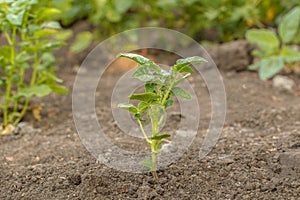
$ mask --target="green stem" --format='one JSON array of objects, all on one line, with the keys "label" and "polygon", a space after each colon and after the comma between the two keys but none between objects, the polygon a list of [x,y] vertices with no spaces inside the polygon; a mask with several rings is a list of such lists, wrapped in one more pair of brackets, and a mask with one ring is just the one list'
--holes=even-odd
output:
[{"label": "green stem", "polygon": [[[159,128],[158,125],[158,119],[160,111],[156,106],[152,106],[154,107],[151,107],[150,116],[152,128],[152,137],[156,136],[158,133]],[[157,140],[152,140],[151,144],[152,160],[152,167],[151,172],[156,180],[158,180],[158,178],[156,170],[156,160],[159,149],[157,149]]]},{"label": "green stem", "polygon": [[152,167],[151,172],[153,175],[155,180],[158,180],[158,176],[156,170],[156,160],[157,156],[156,141],[152,141],[151,145],[152,157]]},{"label": "green stem", "polygon": [[[30,86],[33,86],[35,84],[37,76],[38,67],[40,63],[40,59],[38,58],[38,54],[36,50],[34,53],[34,56],[33,71],[30,83]],[[19,116],[18,117],[14,122],[13,125],[17,125],[19,123],[26,113],[26,112],[28,109],[29,104],[30,100],[30,98],[26,98],[25,101],[24,105],[21,111]],[[36,41],[35,45],[38,45],[38,41]]]},{"label": "green stem", "polygon": [[12,83],[12,78],[15,66],[15,47],[16,31],[16,27],[13,27],[12,32],[12,37],[10,38],[8,33],[6,31],[5,34],[6,38],[10,46],[11,55],[10,60],[10,64],[11,64],[8,75],[7,80],[6,92],[5,97],[5,101],[3,111],[3,116],[4,120],[3,123],[4,127],[8,125],[9,121],[8,111],[9,107],[10,99],[11,95]]},{"label": "green stem", "polygon": [[28,108],[30,99],[28,98],[26,98],[25,102],[21,111],[17,119],[15,121],[14,119],[13,125],[16,126],[21,120],[24,116]]},{"label": "green stem", "polygon": [[149,145],[150,143],[151,145],[151,140],[149,140],[144,130],[144,128],[141,121],[138,119],[138,121],[139,125],[144,137]]},{"label": "green stem", "polygon": [[[25,73],[25,68],[21,66],[20,65],[20,69],[19,74],[20,78],[17,84],[17,92],[19,92],[21,88],[24,81]],[[22,28],[24,30],[26,30],[26,26],[28,21],[28,15],[29,14],[25,13],[23,21]],[[21,41],[25,41],[28,40],[26,37],[27,34],[23,31],[20,31]],[[18,110],[18,106],[20,103],[18,99],[17,102],[15,104],[14,108],[14,112],[15,114]],[[25,103],[26,105],[26,102]]]},{"label": "green stem", "polygon": [[[39,57],[38,59],[38,54],[35,50],[34,55],[34,62],[33,71],[31,79],[30,86],[33,86],[35,83],[37,76],[38,67],[40,62]],[[38,43],[37,41],[35,45],[38,45]]]}]

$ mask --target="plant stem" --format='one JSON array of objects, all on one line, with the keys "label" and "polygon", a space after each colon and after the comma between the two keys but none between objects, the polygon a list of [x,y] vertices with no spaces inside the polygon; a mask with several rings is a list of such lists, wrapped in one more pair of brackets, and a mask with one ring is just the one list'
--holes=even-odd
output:
[{"label": "plant stem", "polygon": [[[34,53],[34,59],[33,70],[32,77],[30,82],[30,86],[33,86],[35,84],[37,76],[38,67],[40,63],[40,59],[38,58],[38,54],[36,50]],[[21,120],[24,116],[26,112],[28,109],[29,104],[30,100],[30,98],[26,98],[25,101],[24,105],[21,111],[19,116],[18,117],[13,123],[13,125],[17,125]],[[38,41],[36,41],[35,45],[38,45]]]},{"label": "plant stem", "polygon": [[[40,62],[40,60],[39,60],[37,51],[35,51],[34,54],[34,62],[33,71],[31,79],[30,86],[33,86],[35,83],[37,76],[38,67]],[[38,42],[36,41],[35,45],[38,45]]]},{"label": "plant stem", "polygon": [[157,152],[156,145],[156,141],[152,141],[151,145],[152,157],[152,167],[151,172],[153,175],[155,180],[158,180],[158,176],[156,170],[156,164]]},{"label": "plant stem", "polygon": [[151,145],[151,140],[149,140],[144,130],[144,128],[141,121],[138,119],[138,121],[139,125],[144,137],[149,145],[150,143]]},{"label": "plant stem", "polygon": [[[158,119],[160,111],[160,110],[161,109],[156,106],[152,106],[150,112],[150,116],[152,128],[152,137],[156,136],[158,133],[159,128],[158,125]],[[158,152],[157,145],[157,140],[152,140],[151,144],[152,160],[152,167],[151,172],[156,180],[158,180],[158,178],[156,170],[156,160]]]},{"label": "plant stem", "polygon": [[[17,84],[17,92],[19,92],[24,81],[25,73],[25,68],[21,66],[20,65],[20,69],[19,74],[20,78]],[[23,18],[23,22],[24,22],[22,25],[22,29],[25,30],[26,30],[26,27],[28,19],[28,15],[26,12]],[[21,42],[22,41],[26,41],[27,38],[26,37],[27,33],[23,31],[20,31]],[[18,111],[18,107],[20,103],[19,104],[19,99],[17,99],[14,107],[14,111],[12,112],[16,113]],[[22,55],[22,52],[21,53]]]},{"label": "plant stem", "polygon": [[15,121],[14,119],[13,125],[16,126],[21,120],[24,116],[28,108],[29,102],[30,99],[28,98],[27,97],[23,106],[22,110],[19,115],[17,119]]},{"label": "plant stem", "polygon": [[4,121],[3,123],[4,127],[8,125],[9,121],[8,111],[9,107],[10,99],[11,95],[12,83],[12,76],[14,71],[15,59],[15,50],[14,45],[15,47],[16,31],[16,27],[13,27],[12,32],[12,37],[11,39],[6,31],[5,34],[5,35],[8,42],[10,46],[11,55],[10,60],[10,64],[11,64],[8,75],[7,82],[6,90],[5,101],[3,109],[3,115]]}]

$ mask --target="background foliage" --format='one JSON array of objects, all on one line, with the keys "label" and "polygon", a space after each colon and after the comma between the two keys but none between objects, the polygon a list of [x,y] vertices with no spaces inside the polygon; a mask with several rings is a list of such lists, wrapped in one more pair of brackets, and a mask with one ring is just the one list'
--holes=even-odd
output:
[{"label": "background foliage", "polygon": [[211,39],[221,42],[244,37],[245,31],[250,27],[257,27],[274,26],[283,13],[295,6],[300,4],[298,0],[289,0],[285,1],[277,0],[213,0],[209,1],[201,0],[138,0],[87,0],[83,1],[79,0],[53,0],[41,3],[46,4],[50,7],[55,7],[61,10],[61,14],[56,15],[55,18],[61,21],[64,26],[68,26],[80,19],[87,19],[93,26],[101,28],[97,36],[104,37],[127,29],[145,26],[160,26],[180,30],[197,39],[208,39],[200,35],[204,30],[210,30],[209,35],[213,32],[215,37]]}]

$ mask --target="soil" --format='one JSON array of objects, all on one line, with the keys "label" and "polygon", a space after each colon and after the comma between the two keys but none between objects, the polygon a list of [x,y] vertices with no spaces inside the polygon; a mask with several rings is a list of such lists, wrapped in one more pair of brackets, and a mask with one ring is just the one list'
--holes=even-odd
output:
[{"label": "soil", "polygon": [[[15,134],[0,137],[0,176],[1,180],[0,191],[0,199],[141,199],[280,199],[300,199],[300,97],[298,92],[300,85],[300,78],[295,75],[289,75],[296,83],[297,87],[292,91],[284,91],[273,88],[271,81],[262,81],[257,78],[257,74],[232,67],[230,69],[220,67],[224,82],[227,96],[227,116],[222,134],[213,150],[204,159],[199,159],[199,149],[207,130],[210,117],[210,108],[209,97],[204,83],[200,76],[196,74],[190,80],[200,100],[201,115],[198,133],[192,144],[181,158],[158,172],[159,180],[155,181],[150,173],[139,174],[117,171],[97,162],[82,144],[75,127],[72,116],[72,104],[71,93],[63,96],[51,95],[46,98],[34,100],[33,105],[39,105],[44,108],[41,112],[42,120],[38,123],[29,113],[20,126],[20,130]],[[114,124],[109,104],[112,89],[116,81],[125,70],[116,70],[112,67],[108,72],[99,86],[105,88],[105,93],[98,97],[96,110],[101,122],[106,125],[110,139],[123,137],[122,142],[116,142],[121,147],[137,150],[143,146],[142,142],[129,140]],[[71,55],[66,48],[57,54],[64,55],[64,60],[60,61],[59,75],[71,91],[78,67],[86,54],[78,55]],[[225,49],[232,48],[239,55],[245,55],[243,59],[248,59],[249,49],[242,50],[239,45],[230,45]],[[152,57],[159,61],[167,57],[169,62],[174,61],[174,56],[152,51]],[[170,128],[181,120],[176,110],[172,114]],[[223,62],[227,64],[232,57],[222,56]],[[221,51],[225,47],[220,47],[218,51],[221,55],[225,55]],[[220,57],[217,63],[223,63]],[[245,64],[252,60],[244,60]],[[238,52],[234,47],[239,46]],[[35,125],[33,129],[30,124]]]}]

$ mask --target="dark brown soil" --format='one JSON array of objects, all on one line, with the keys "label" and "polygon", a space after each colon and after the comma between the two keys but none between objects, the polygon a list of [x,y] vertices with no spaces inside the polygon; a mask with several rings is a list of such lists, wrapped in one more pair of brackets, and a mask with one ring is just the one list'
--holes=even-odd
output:
[{"label": "dark brown soil", "polygon": [[[200,99],[201,113],[200,127],[197,136],[183,157],[166,168],[158,172],[159,181],[155,182],[150,173],[144,174],[134,174],[117,171],[97,162],[81,143],[73,122],[71,104],[71,94],[63,96],[52,95],[42,100],[35,100],[35,104],[43,105],[42,122],[35,122],[29,114],[25,120],[33,124],[37,127],[33,130],[26,125],[16,134],[0,137],[0,176],[1,180],[0,193],[0,199],[152,199],[279,199],[300,199],[300,97],[294,92],[280,91],[272,87],[271,81],[262,81],[258,79],[256,74],[244,71],[239,73],[231,70],[221,71],[225,84],[228,104],[226,122],[221,136],[212,152],[203,159],[199,160],[199,148],[207,129],[210,118],[210,109],[209,98],[204,84],[198,75],[191,80]],[[59,74],[71,91],[79,61],[67,53],[66,59],[60,65]],[[110,132],[111,136],[123,134],[113,124],[110,108],[105,108],[101,102],[96,105],[96,112],[107,126],[111,127]],[[107,93],[99,98],[105,103],[110,97],[114,81],[120,76],[120,72],[112,70],[105,77],[104,83]],[[296,82],[299,90],[300,82],[299,77],[291,76]],[[176,124],[178,119],[174,114],[172,123]],[[153,55],[158,60],[162,59],[160,55]],[[170,61],[174,58],[169,56]]]}]

